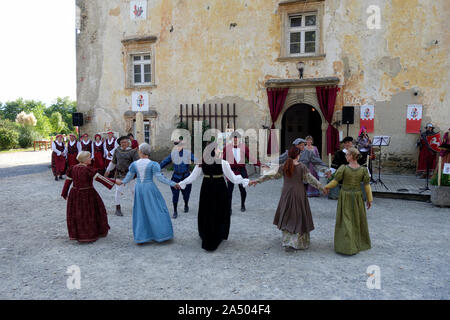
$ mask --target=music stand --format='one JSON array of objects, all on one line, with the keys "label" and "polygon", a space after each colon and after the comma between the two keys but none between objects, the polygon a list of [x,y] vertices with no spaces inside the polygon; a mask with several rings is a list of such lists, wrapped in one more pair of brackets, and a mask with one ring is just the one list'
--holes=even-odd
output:
[{"label": "music stand", "polygon": [[381,179],[381,157],[382,151],[381,147],[384,146],[389,146],[390,142],[390,136],[374,136],[372,145],[374,145],[379,146],[380,149],[379,154],[378,173],[379,173],[378,178],[378,179],[373,182],[373,184],[377,184],[378,182],[388,190],[390,189],[385,185]]}]

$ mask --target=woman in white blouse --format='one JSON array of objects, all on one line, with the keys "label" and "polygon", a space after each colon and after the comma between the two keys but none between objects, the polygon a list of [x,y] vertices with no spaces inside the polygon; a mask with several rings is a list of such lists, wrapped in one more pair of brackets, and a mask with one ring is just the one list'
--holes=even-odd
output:
[{"label": "woman in white blouse", "polygon": [[220,244],[222,240],[227,240],[230,226],[230,211],[228,198],[227,187],[224,176],[230,180],[233,184],[241,184],[246,188],[249,183],[249,179],[245,179],[240,175],[235,175],[231,169],[230,164],[222,158],[221,150],[216,148],[217,144],[213,143],[206,148],[213,147],[210,158],[206,160],[204,155],[202,164],[196,166],[189,177],[178,183],[183,190],[189,184],[195,181],[198,177],[203,176],[203,181],[201,187],[198,214],[198,225],[199,235],[202,240],[202,248],[208,251],[215,251]]}]

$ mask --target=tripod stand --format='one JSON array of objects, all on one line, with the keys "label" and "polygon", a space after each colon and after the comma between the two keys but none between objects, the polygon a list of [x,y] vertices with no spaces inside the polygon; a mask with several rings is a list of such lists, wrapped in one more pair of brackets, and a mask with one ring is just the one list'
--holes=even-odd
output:
[{"label": "tripod stand", "polygon": [[430,167],[429,169],[430,165],[430,159],[428,158],[427,157],[426,166],[427,164],[426,169],[426,186],[424,188],[420,188],[421,191],[418,193],[426,192],[424,191],[430,190],[429,185],[429,175]]},{"label": "tripod stand", "polygon": [[378,179],[373,182],[373,184],[375,184],[379,183],[383,186],[388,190],[390,189],[385,185],[381,179],[381,160],[382,148],[381,150],[382,145],[387,146],[389,145],[389,137],[385,136],[376,136],[378,137],[374,137],[374,144],[379,141],[378,145],[380,149],[379,153],[378,168]]}]

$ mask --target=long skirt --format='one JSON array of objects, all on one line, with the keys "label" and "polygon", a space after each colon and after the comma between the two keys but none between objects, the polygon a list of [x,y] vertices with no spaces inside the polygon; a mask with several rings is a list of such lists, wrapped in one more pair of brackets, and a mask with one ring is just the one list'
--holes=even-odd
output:
[{"label": "long skirt", "polygon": [[310,236],[309,232],[304,233],[301,235],[298,233],[294,234],[285,230],[283,231],[282,232],[282,246],[285,247],[292,248],[298,250],[304,250],[309,248],[310,240]]},{"label": "long skirt", "polygon": [[340,190],[337,210],[334,243],[335,250],[336,252],[348,255],[352,255],[364,250],[367,250],[371,248],[371,243],[369,233],[366,213],[366,209],[364,205],[363,196],[360,188],[356,187],[347,187],[343,185]]},{"label": "long skirt", "polygon": [[65,174],[66,160],[64,156],[57,156],[57,155],[54,151],[52,154],[51,164],[52,170],[54,176],[59,176]]},{"label": "long skirt", "polygon": [[76,158],[78,154],[79,153],[74,153],[72,154],[68,153],[67,158],[68,167],[71,167],[78,164],[79,163],[77,159]]},{"label": "long skirt", "polygon": [[107,218],[107,213],[103,202],[100,196],[93,187],[85,188],[80,188],[72,187],[69,194],[67,202],[67,224],[69,236],[71,240],[77,240],[80,242],[91,242],[95,241],[100,237],[105,237],[110,229]]},{"label": "long skirt", "polygon": [[210,178],[204,177],[201,187],[198,216],[198,225],[199,235],[202,240],[202,248],[208,251],[215,251],[220,244],[222,240],[227,240],[228,238],[230,226],[230,210],[226,182],[221,178]]},{"label": "long skirt", "polygon": [[142,183],[138,180],[135,186],[133,212],[133,229],[134,241],[137,243],[143,243],[152,241],[161,242],[169,240],[173,238],[173,228],[169,212],[164,199],[162,195],[154,182],[148,182]]}]

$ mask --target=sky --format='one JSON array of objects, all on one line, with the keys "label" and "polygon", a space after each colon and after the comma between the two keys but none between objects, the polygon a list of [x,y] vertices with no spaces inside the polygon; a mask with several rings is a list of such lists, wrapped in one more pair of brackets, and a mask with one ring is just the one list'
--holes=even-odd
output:
[{"label": "sky", "polygon": [[57,97],[69,96],[72,100],[76,100],[76,67],[75,26],[75,0],[0,0],[0,102],[12,101],[20,97],[25,99],[39,100],[49,105],[55,101]]}]

